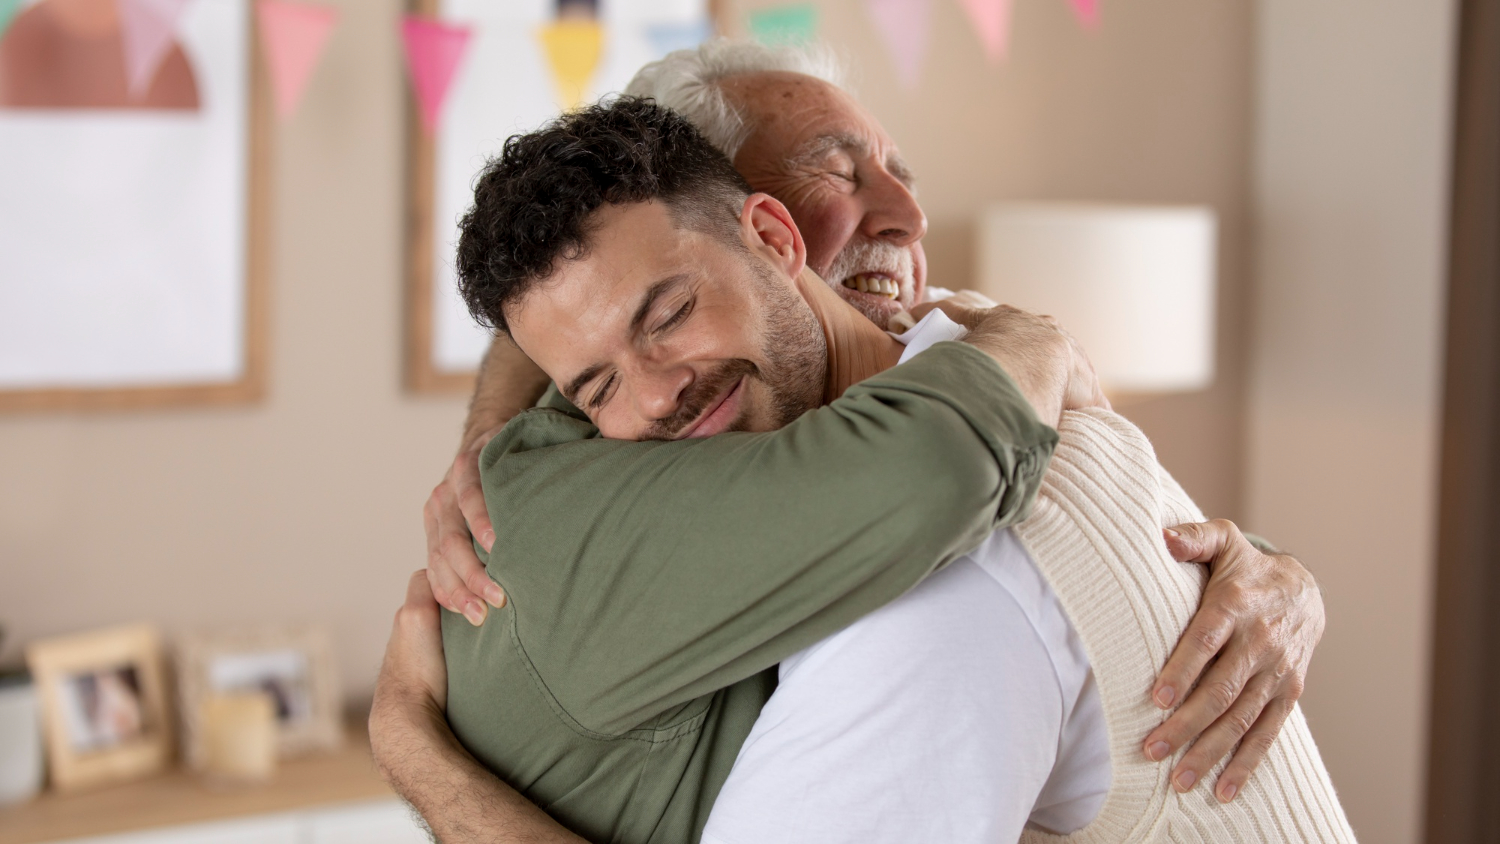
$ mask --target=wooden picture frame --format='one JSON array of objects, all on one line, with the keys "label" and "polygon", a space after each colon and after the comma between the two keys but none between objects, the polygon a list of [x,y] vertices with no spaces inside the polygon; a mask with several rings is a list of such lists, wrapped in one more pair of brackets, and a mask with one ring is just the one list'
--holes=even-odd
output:
[{"label": "wooden picture frame", "polygon": [[[407,178],[405,319],[403,379],[408,390],[416,393],[466,395],[473,391],[477,373],[474,369],[455,370],[439,367],[434,347],[438,341],[435,323],[438,317],[434,306],[436,249],[447,248],[433,228],[438,203],[439,140],[423,129],[416,103],[409,94],[407,101]],[[729,0],[703,0],[708,23],[713,34],[727,34],[732,30]],[[444,0],[409,0],[409,8],[416,14],[440,18],[445,7]],[[496,137],[493,152],[498,152],[502,136]],[[477,173],[480,162],[475,162],[472,170]]]},{"label": "wooden picture frame", "polygon": [[143,777],[166,769],[172,760],[174,744],[160,634],[151,625],[132,625],[37,641],[26,647],[26,660],[40,694],[50,781],[60,791],[71,791]]},{"label": "wooden picture frame", "polygon": [[[456,373],[443,371],[434,364],[433,262],[435,257],[435,233],[433,223],[435,192],[436,143],[433,135],[424,130],[416,99],[408,93],[406,104],[407,164],[407,247],[406,254],[404,379],[408,389],[417,393],[466,394],[473,391],[477,372]],[[441,0],[410,0],[409,7],[413,13],[435,18],[441,11]]]},{"label": "wooden picture frame", "polygon": [[339,676],[327,632],[315,626],[294,625],[200,633],[178,637],[175,650],[178,685],[178,703],[185,760],[190,768],[201,770],[206,761],[202,730],[203,703],[215,694],[260,690],[271,695],[277,718],[277,755],[287,757],[314,751],[337,749],[343,741]]},{"label": "wooden picture frame", "polygon": [[239,359],[235,376],[224,378],[157,379],[148,377],[112,383],[107,379],[85,384],[28,384],[24,386],[0,386],[0,412],[124,410],[159,407],[239,405],[257,401],[265,395],[267,380],[270,241],[272,101],[251,0],[235,0],[236,13],[243,16],[243,50],[245,55],[243,145],[245,159],[241,164],[244,206],[239,244],[243,274],[237,298],[240,318]]}]

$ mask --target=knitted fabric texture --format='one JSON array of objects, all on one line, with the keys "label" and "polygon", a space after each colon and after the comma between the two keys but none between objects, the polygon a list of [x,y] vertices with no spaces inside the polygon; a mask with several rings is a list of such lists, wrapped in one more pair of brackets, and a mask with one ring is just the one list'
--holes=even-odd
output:
[{"label": "knitted fabric texture", "polygon": [[1112,771],[1111,789],[1098,816],[1082,829],[1064,837],[1028,828],[1021,839],[1025,844],[1159,842],[1354,842],[1354,838],[1299,706],[1295,708],[1263,761],[1233,803],[1221,806],[1212,792],[1223,761],[1191,792],[1179,795],[1168,782],[1173,762],[1149,762],[1140,749],[1144,737],[1167,717],[1148,698],[1154,680],[1198,607],[1206,580],[1204,567],[1173,561],[1162,538],[1162,528],[1203,519],[1201,511],[1158,463],[1146,435],[1116,413],[1095,409],[1066,412],[1059,428],[1060,440],[1032,515],[1014,530],[1058,595],[1081,638],[1093,668],[1107,723]]}]

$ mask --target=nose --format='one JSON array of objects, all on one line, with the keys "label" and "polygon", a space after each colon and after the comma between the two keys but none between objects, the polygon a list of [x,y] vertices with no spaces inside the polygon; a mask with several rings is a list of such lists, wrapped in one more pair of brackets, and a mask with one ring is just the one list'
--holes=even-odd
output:
[{"label": "nose", "polygon": [[927,220],[910,187],[882,167],[879,173],[868,179],[863,187],[867,193],[861,229],[866,238],[885,240],[901,247],[909,246],[925,236],[927,229]]},{"label": "nose", "polygon": [[631,393],[636,413],[648,423],[670,418],[679,409],[684,395],[694,380],[694,373],[691,367],[684,365],[664,365],[653,362],[645,362],[629,375],[633,386]]}]

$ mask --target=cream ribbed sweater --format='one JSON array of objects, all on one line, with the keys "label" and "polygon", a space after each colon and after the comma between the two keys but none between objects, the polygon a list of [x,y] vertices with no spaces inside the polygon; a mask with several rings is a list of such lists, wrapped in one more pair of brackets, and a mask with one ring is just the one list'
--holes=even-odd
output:
[{"label": "cream ribbed sweater", "polygon": [[1032,515],[1014,530],[1056,592],[1082,640],[1093,667],[1108,726],[1112,772],[1111,790],[1096,820],[1067,837],[1027,830],[1022,842],[1280,842],[1354,842],[1352,833],[1299,707],[1293,711],[1275,743],[1238,798],[1226,806],[1218,803],[1211,790],[1223,763],[1192,792],[1181,796],[1169,785],[1170,763],[1145,760],[1140,748],[1145,735],[1166,718],[1147,698],[1154,680],[1199,605],[1206,577],[1202,566],[1174,562],[1164,545],[1161,528],[1204,518],[1178,484],[1161,468],[1145,435],[1117,413],[1091,410],[1066,413],[1059,429],[1061,438]]}]

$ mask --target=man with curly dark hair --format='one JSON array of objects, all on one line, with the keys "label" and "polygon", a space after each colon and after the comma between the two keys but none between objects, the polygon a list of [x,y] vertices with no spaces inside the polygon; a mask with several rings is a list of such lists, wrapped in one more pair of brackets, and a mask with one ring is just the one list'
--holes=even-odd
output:
[{"label": "man with curly dark hair", "polygon": [[[1007,308],[962,315],[970,331],[933,312],[898,343],[848,305],[806,265],[806,247],[785,205],[748,189],[720,155],[682,118],[647,101],[630,98],[572,113],[534,133],[512,139],[478,179],[475,208],[463,220],[459,265],[464,295],[475,315],[506,332],[559,386],[489,443],[483,463],[492,517],[547,520],[543,542],[497,545],[487,564],[512,601],[476,628],[454,614],[443,618],[447,689],[433,693],[466,750],[569,829],[594,841],[873,840],[1010,841],[1028,824],[1063,833],[1081,829],[1100,812],[1109,783],[1108,736],[1086,656],[1038,566],[1005,529],[1026,515],[1064,409],[1106,404],[1086,362],[1048,321]],[[418,804],[446,837],[482,834],[448,804]],[[603,496],[621,503],[607,525],[569,502]],[[528,807],[512,804],[509,822],[538,821],[540,835],[564,835]],[[922,790],[879,811],[870,801],[905,782]],[[657,499],[661,480],[699,500]],[[376,729],[377,755],[390,775],[393,752]],[[756,534],[755,525],[777,525],[775,541]],[[886,657],[903,675],[876,668]]]},{"label": "man with curly dark hair", "polygon": [[[899,367],[902,348],[805,267],[805,245],[785,206],[766,194],[751,193],[722,156],[683,118],[648,101],[624,98],[566,115],[536,132],[513,138],[477,180],[475,208],[463,219],[458,263],[465,299],[476,316],[502,329],[557,382],[546,398],[491,441],[485,455],[521,457],[485,479],[491,513],[517,516],[526,508],[549,519],[544,544],[511,546],[488,562],[511,601],[476,628],[455,615],[444,620],[448,722],[467,750],[570,829],[592,840],[696,841],[751,726],[775,684],[775,664],[879,608],[1025,513],[1056,437],[1050,426],[1064,407],[1100,400],[1092,373],[1060,332],[1039,318],[1004,309],[962,343],[943,343]],[[628,506],[606,530],[566,503],[583,495],[608,497]],[[654,478],[696,493],[697,503],[659,501],[648,491]],[[757,524],[781,530],[769,549],[743,532]],[[835,518],[828,505],[857,493],[860,505]],[[536,445],[589,438],[547,453]]]},{"label": "man with curly dark hair", "polygon": [[[651,98],[683,115],[758,190],[778,199],[796,222],[807,252],[807,265],[841,298],[880,328],[908,318],[904,311],[947,296],[975,297],[971,290],[956,294],[928,285],[922,240],[927,228],[913,173],[890,136],[845,87],[839,61],[825,48],[771,48],[754,42],[717,39],[642,67],[626,92]],[[1198,527],[1216,536],[1215,546],[1252,548],[1231,563],[1215,558],[1213,588],[1206,593],[1193,630],[1184,636],[1148,692],[1157,707],[1176,711],[1142,738],[1143,755],[1161,761],[1192,745],[1172,766],[1179,783],[1204,782],[1217,759],[1231,759],[1212,787],[1224,798],[1247,781],[1264,747],[1297,697],[1323,623],[1322,606],[1306,568],[1262,542],[1252,547],[1232,524]],[[502,588],[489,577],[475,550],[510,545],[528,532],[545,534],[538,523],[511,523],[498,535],[485,505],[478,469],[480,451],[511,417],[538,402],[549,380],[507,337],[497,337],[483,361],[457,454],[424,505],[429,583],[437,603],[478,625],[505,601]],[[607,523],[610,501],[581,495],[572,503]],[[642,492],[660,498],[692,494],[651,488]],[[1265,608],[1282,621],[1268,628]]]}]

